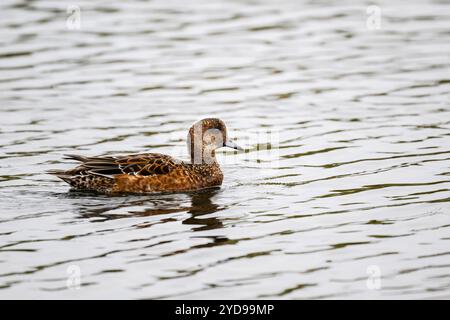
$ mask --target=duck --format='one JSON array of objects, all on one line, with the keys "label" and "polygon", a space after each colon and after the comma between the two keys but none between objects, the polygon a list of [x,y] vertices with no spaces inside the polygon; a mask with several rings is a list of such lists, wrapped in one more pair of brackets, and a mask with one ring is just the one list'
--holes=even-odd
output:
[{"label": "duck", "polygon": [[143,193],[156,193],[192,191],[221,186],[223,179],[223,174],[215,156],[215,151],[220,148],[227,147],[237,150],[245,150],[229,139],[225,122],[217,118],[206,118],[196,122],[190,127],[187,137],[187,147],[190,161],[183,161],[161,153],[148,153],[114,156],[85,156],[70,154],[65,155],[64,159],[74,160],[79,163],[75,168],[68,170],[51,170],[47,172],[57,177],[70,185],[73,190],[96,192],[104,194]]}]

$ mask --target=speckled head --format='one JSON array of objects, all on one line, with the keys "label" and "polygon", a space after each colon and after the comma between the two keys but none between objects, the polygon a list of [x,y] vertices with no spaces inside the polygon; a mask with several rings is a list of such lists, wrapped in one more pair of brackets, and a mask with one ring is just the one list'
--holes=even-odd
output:
[{"label": "speckled head", "polygon": [[189,130],[188,137],[188,151],[191,157],[191,162],[194,164],[211,164],[216,162],[215,155],[215,150],[222,147],[229,147],[238,150],[242,150],[242,148],[237,145],[228,138],[226,125],[223,121],[217,118],[207,118],[196,122]]}]

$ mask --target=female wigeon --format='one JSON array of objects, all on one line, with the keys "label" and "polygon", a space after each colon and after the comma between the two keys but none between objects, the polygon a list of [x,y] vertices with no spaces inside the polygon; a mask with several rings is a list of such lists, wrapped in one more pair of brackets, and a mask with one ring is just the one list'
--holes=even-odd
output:
[{"label": "female wigeon", "polygon": [[191,161],[185,162],[164,154],[154,153],[149,153],[118,156],[108,156],[88,157],[76,155],[66,155],[65,159],[77,160],[82,164],[68,171],[54,170],[48,172],[63,180],[76,190],[94,191],[107,194],[118,193],[148,193],[189,191],[222,185],[223,175],[215,157],[215,150],[222,147],[228,147],[239,150],[243,149],[228,139],[226,126],[222,120],[215,118],[208,118],[196,122],[189,130],[187,143]]}]

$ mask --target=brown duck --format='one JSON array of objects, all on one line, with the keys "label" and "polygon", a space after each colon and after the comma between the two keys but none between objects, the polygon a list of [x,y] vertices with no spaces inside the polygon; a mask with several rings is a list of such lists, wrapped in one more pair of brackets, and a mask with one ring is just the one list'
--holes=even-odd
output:
[{"label": "brown duck", "polygon": [[48,172],[68,183],[71,187],[77,190],[93,191],[110,194],[115,193],[148,193],[189,191],[222,185],[223,175],[215,157],[215,150],[222,147],[228,147],[239,150],[243,150],[228,138],[226,127],[222,120],[215,118],[207,118],[197,122],[189,129],[187,145],[190,156],[190,162],[185,162],[164,154],[154,153],[149,153],[120,156],[108,156],[88,157],[76,155],[66,155],[65,159],[77,160],[82,164],[68,171],[54,170]]}]

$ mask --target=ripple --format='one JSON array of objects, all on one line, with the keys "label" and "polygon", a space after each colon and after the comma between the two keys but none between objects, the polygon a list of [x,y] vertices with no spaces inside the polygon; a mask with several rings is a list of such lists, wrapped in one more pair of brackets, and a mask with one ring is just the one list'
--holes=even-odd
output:
[{"label": "ripple", "polygon": [[[1,204],[0,289],[1,298],[157,298],[166,299],[345,298],[446,298],[450,295],[448,238],[450,129],[448,101],[450,89],[448,54],[450,40],[448,3],[412,1],[406,15],[402,3],[379,1],[382,12],[382,30],[367,30],[365,8],[350,1],[326,4],[304,1],[198,1],[185,8],[177,1],[127,2],[111,4],[77,1],[81,9],[81,30],[66,29],[67,7],[56,1],[10,1],[0,4],[3,13],[0,55],[0,200]],[[43,173],[49,169],[69,167],[61,158],[63,153],[108,154],[159,152],[186,158],[185,131],[195,120],[212,115],[224,119],[237,141],[245,142],[247,153],[237,155],[232,152],[218,152],[225,176],[222,188],[193,193],[111,197],[69,191],[66,185]],[[366,285],[370,265],[381,268],[381,290],[368,290]],[[65,285],[72,265],[81,268],[81,288],[73,291]],[[278,142],[252,138],[254,133],[272,130],[278,135]]]}]

